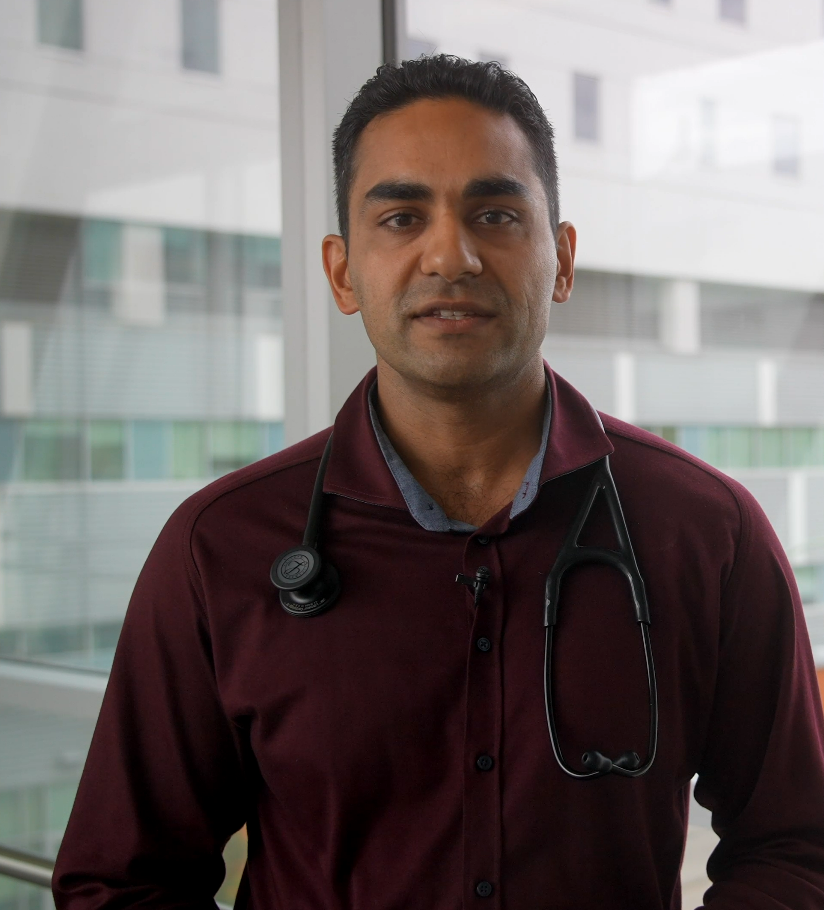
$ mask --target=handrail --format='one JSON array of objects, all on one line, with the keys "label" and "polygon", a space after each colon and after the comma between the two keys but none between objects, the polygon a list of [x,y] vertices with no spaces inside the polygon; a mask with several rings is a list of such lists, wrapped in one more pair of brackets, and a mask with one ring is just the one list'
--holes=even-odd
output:
[{"label": "handrail", "polygon": [[52,875],[54,866],[52,862],[42,857],[13,849],[0,845],[0,874],[24,881],[45,888],[50,888]]},{"label": "handrail", "polygon": [[[0,874],[51,890],[51,883],[54,866],[53,862],[43,857],[25,852],[16,850],[0,845]],[[216,902],[217,910],[233,910],[229,905]]]}]

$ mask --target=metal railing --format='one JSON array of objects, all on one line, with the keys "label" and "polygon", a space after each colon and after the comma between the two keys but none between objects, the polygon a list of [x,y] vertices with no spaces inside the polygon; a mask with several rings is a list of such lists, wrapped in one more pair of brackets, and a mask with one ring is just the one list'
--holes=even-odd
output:
[{"label": "metal railing", "polygon": [[42,857],[0,846],[0,875],[4,875],[45,888],[50,888],[54,864],[49,860]]}]

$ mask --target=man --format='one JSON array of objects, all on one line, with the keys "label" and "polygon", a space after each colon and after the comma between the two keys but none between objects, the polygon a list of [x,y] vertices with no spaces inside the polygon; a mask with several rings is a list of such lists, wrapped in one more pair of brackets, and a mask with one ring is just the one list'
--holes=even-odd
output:
[{"label": "man", "polygon": [[[436,56],[381,69],[354,99],[336,134],[335,157],[341,235],[324,239],[324,266],[340,310],[362,315],[378,364],[349,398],[335,422],[317,550],[341,577],[339,598],[319,616],[287,614],[269,580],[272,559],[300,543],[329,430],[206,487],[175,512],[147,561],[128,611],[100,720],[55,874],[57,907],[209,907],[223,875],[221,852],[230,834],[246,823],[250,854],[237,905],[272,910],[443,910],[491,906],[523,910],[674,910],[680,906],[679,878],[691,778],[722,839],[709,864],[711,910],[810,910],[824,906],[824,754],[812,660],[790,568],[762,511],[740,485],[661,440],[602,414],[541,361],[551,301],[564,302],[572,291],[575,230],[559,219],[551,129],[529,88],[498,66]],[[608,456],[649,601],[660,720],[657,753],[647,773],[578,779],[562,771],[549,741],[544,693],[544,594],[548,574],[604,457]],[[634,753],[624,770],[650,764],[650,697],[642,645],[626,579],[612,567],[587,564],[565,576],[550,670],[559,749],[574,774],[584,775],[583,752]],[[617,548],[607,506],[598,498],[581,542]]]}]

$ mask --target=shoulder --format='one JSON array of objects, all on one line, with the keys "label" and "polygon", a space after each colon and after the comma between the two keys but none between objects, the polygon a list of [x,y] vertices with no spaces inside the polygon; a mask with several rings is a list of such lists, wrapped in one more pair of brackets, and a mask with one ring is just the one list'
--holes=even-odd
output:
[{"label": "shoulder", "polygon": [[285,449],[217,479],[189,497],[178,507],[167,524],[189,538],[195,527],[205,520],[218,523],[228,532],[232,521],[243,520],[244,514],[262,502],[287,502],[294,495],[303,495],[307,486],[311,490],[323,450],[332,429],[328,428]]},{"label": "shoulder", "polygon": [[749,544],[754,536],[769,540],[771,547],[779,546],[770,523],[754,496],[738,481],[675,445],[651,433],[606,414],[600,414],[606,432],[615,450],[610,460],[618,489],[628,489],[650,514],[669,512],[671,519],[686,527],[692,527],[711,536],[723,528],[732,539],[736,550]]},{"label": "shoulder", "polygon": [[739,482],[672,443],[654,434],[604,413],[599,412],[607,435],[615,450],[610,463],[641,474],[645,482],[658,486],[663,484],[677,494],[699,497],[708,502],[715,500],[718,505],[740,510],[743,499],[752,500],[752,495]]}]

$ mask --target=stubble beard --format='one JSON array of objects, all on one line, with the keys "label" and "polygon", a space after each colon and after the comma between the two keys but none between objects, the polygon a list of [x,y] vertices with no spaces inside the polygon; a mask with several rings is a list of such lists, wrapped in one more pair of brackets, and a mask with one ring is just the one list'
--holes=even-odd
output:
[{"label": "stubble beard", "polygon": [[[366,331],[379,358],[407,383],[427,390],[438,397],[473,396],[480,393],[491,384],[499,384],[509,372],[517,372],[517,355],[512,347],[488,347],[480,353],[477,339],[461,335],[444,335],[430,346],[413,344],[414,318],[411,314],[418,312],[431,301],[470,300],[503,318],[513,309],[501,286],[481,283],[449,283],[439,280],[419,282],[396,297],[389,306],[390,318],[386,320],[373,320],[369,294],[360,282],[353,281],[353,289],[360,308]],[[383,308],[381,303],[375,310]]]}]

